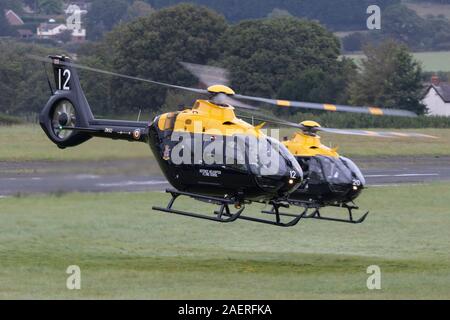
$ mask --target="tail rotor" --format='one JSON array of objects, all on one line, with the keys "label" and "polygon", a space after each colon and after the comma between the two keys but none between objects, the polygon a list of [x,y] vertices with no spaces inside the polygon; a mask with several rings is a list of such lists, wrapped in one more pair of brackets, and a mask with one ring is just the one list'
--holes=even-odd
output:
[{"label": "tail rotor", "polygon": [[56,90],[47,103],[40,115],[40,124],[49,139],[61,148],[76,146],[86,141],[92,137],[89,133],[73,130],[70,128],[83,127],[88,127],[90,121],[94,118],[81,86],[76,69],[71,66],[71,61],[68,57],[62,56],[50,56],[56,86]]}]

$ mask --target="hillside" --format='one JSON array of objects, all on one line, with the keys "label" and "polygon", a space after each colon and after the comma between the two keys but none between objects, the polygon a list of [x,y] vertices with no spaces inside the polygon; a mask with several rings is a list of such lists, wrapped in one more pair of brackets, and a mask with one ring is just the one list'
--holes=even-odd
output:
[{"label": "hillside", "polygon": [[443,15],[450,20],[450,2],[447,4],[442,3],[438,3],[435,1],[413,1],[409,0],[407,1],[403,1],[403,3],[413,10],[419,15],[423,17],[430,15]]}]

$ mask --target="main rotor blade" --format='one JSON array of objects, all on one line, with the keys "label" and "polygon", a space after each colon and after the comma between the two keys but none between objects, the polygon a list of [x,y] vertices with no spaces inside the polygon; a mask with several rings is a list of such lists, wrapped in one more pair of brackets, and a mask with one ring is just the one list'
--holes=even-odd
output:
[{"label": "main rotor blade", "polygon": [[[317,127],[313,130],[324,132],[343,135],[350,135],[363,136],[385,138],[421,138],[438,139],[438,137],[424,134],[409,132],[403,133],[405,132],[381,131],[366,130],[348,129],[339,129],[331,128]],[[254,120],[255,121],[271,123],[303,130],[307,129],[300,124],[295,123],[287,121],[282,119],[264,116],[260,117],[248,116],[240,116],[241,118]]]},{"label": "main rotor blade", "polygon": [[[414,117],[418,116],[413,112],[399,109],[353,106],[343,105],[326,104],[295,101],[271,99],[237,94],[233,96],[237,99],[247,100],[275,105],[281,107],[286,107],[301,108],[319,110],[341,112],[362,113],[364,114],[379,115]],[[189,63],[185,62],[180,62],[184,67],[194,75],[203,83],[209,86],[218,83],[229,83],[229,73],[226,69],[218,67],[208,66]]]},{"label": "main rotor blade", "polygon": [[393,116],[414,117],[418,117],[415,113],[406,110],[372,107],[365,107],[355,106],[341,105],[325,104],[305,102],[284,100],[270,99],[236,94],[234,98],[240,99],[266,103],[274,105],[281,107],[286,107],[301,108],[318,110],[340,112],[344,112],[359,113],[375,115],[382,116],[382,115]]},{"label": "main rotor blade", "polygon": [[212,99],[213,102],[220,104],[227,104],[237,108],[241,108],[244,109],[257,111],[260,110],[259,108],[249,105],[237,100],[230,97],[222,93],[215,95]]},{"label": "main rotor blade", "polygon": [[[143,78],[134,76],[131,76],[115,72],[100,69],[69,62],[60,61],[60,64],[68,66],[75,68],[89,71],[108,75],[128,79],[138,81],[145,82],[170,88],[183,90],[203,94],[210,94],[207,90],[181,86],[175,85]],[[47,63],[51,63],[50,59],[46,59],[32,55],[26,55],[31,59]]]},{"label": "main rotor blade", "polygon": [[416,133],[402,133],[398,132],[378,131],[359,130],[349,129],[345,129],[323,128],[318,128],[315,130],[319,131],[331,133],[335,134],[348,135],[370,136],[370,137],[393,138],[426,138],[437,139],[438,137],[433,136],[424,134]]},{"label": "main rotor blade", "polygon": [[229,74],[228,70],[218,67],[203,65],[196,64],[185,62],[180,62],[181,65],[200,80],[200,82],[208,87],[214,85],[221,84],[227,86],[229,85]]}]

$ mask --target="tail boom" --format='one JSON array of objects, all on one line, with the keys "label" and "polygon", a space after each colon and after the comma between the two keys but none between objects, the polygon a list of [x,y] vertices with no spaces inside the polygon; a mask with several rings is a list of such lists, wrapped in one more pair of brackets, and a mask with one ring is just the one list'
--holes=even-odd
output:
[{"label": "tail boom", "polygon": [[93,137],[99,137],[132,141],[146,142],[149,123],[140,121],[128,121],[99,119],[95,119],[82,89],[76,69],[72,66],[71,61],[68,57],[62,56],[50,56],[52,64],[56,89],[44,108],[41,112],[40,117],[40,125],[50,140],[61,148],[77,146]]}]

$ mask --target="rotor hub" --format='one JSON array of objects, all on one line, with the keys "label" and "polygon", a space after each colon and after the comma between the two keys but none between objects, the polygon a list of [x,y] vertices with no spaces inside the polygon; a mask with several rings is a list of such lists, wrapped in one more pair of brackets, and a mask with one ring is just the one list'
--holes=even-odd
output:
[{"label": "rotor hub", "polygon": [[232,96],[235,95],[235,91],[229,87],[224,85],[214,85],[207,88],[208,92],[214,95],[220,94],[224,94],[228,96]]},{"label": "rotor hub", "polygon": [[59,125],[64,126],[66,126],[68,124],[69,120],[69,115],[68,117],[67,113],[61,113],[58,117],[58,121]]},{"label": "rotor hub", "polygon": [[314,121],[304,121],[300,123],[300,124],[302,128],[302,131],[306,134],[314,136],[317,132],[321,126],[320,124]]},{"label": "rotor hub", "polygon": [[67,127],[76,127],[76,111],[73,105],[70,101],[66,100],[59,100],[53,107],[51,116],[52,127],[54,135],[59,139],[65,140],[71,136],[73,132],[72,130],[67,130]]}]

